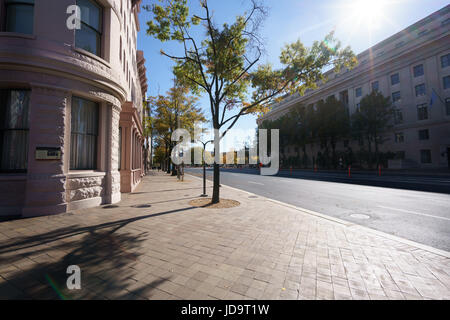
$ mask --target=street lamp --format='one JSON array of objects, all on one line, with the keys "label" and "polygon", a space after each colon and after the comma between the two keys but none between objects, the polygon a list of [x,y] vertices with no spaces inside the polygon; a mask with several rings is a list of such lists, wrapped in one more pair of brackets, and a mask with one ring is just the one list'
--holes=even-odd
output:
[{"label": "street lamp", "polygon": [[213,143],[214,141],[215,140],[210,140],[205,142],[199,141],[203,146],[202,160],[203,162],[203,194],[199,197],[207,197],[206,190],[206,166],[205,157],[206,145],[209,143]]}]

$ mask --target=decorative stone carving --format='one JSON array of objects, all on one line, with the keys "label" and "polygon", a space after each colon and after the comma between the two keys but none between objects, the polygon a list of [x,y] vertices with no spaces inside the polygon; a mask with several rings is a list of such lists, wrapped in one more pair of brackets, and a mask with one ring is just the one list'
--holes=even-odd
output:
[{"label": "decorative stone carving", "polygon": [[69,190],[68,195],[69,193],[69,201],[75,201],[87,199],[96,197],[100,197],[104,195],[104,177],[87,177],[83,178],[70,178],[67,183],[67,187]]}]

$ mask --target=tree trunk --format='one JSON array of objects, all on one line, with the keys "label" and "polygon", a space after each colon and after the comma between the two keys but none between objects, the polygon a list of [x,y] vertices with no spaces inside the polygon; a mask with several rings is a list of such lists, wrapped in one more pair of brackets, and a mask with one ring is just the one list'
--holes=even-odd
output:
[{"label": "tree trunk", "polygon": [[218,163],[214,163],[213,185],[213,191],[212,202],[213,204],[218,203],[219,203],[220,199],[220,168]]},{"label": "tree trunk", "polygon": [[308,157],[306,148],[306,144],[304,144],[302,148],[303,148],[303,153],[304,157],[302,163],[303,163],[303,167],[305,170],[308,166]]},{"label": "tree trunk", "polygon": [[170,174],[174,170],[171,170],[171,160],[170,158],[172,153],[172,149],[169,145],[168,151],[167,162],[167,173]]},{"label": "tree trunk", "polygon": [[[219,203],[220,199],[220,159],[221,157],[219,143],[220,145],[220,135],[218,121],[218,120],[217,116],[214,120],[214,129],[215,127],[214,136],[214,152],[215,160],[214,164],[213,181],[213,189],[212,204],[214,204]],[[219,110],[216,106],[216,116]],[[217,141],[217,146],[216,144]]]},{"label": "tree trunk", "polygon": [[332,164],[334,169],[338,168],[337,167],[336,150],[336,143],[334,142],[331,143],[332,153]]},{"label": "tree trunk", "polygon": [[368,163],[369,169],[372,169],[372,159],[371,142],[370,137],[368,137]]},{"label": "tree trunk", "polygon": [[376,166],[377,166],[376,168],[378,169],[380,163],[379,162],[379,150],[378,141],[377,137],[378,139],[377,133],[375,133],[375,137],[374,141],[375,147]]}]

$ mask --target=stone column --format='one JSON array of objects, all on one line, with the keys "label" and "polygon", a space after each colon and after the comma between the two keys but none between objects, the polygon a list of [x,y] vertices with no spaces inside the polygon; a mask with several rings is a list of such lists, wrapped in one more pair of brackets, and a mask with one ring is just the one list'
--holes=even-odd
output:
[{"label": "stone column", "polygon": [[107,139],[106,151],[107,155],[106,160],[106,178],[105,203],[116,203],[121,200],[120,185],[120,173],[118,169],[119,163],[119,122],[121,109],[119,104],[108,104],[108,116]]},{"label": "stone column", "polygon": [[[65,188],[66,176],[64,172],[64,156],[66,139],[70,139],[70,136],[65,138],[65,129],[67,114],[66,106],[69,99],[69,92],[63,89],[32,84],[32,89],[30,103],[30,115],[28,161],[27,178],[25,196],[25,203],[22,213],[24,217],[62,213],[67,210],[67,205]],[[47,147],[58,148],[62,154],[61,159],[57,160],[36,160],[35,156],[37,147]]]}]

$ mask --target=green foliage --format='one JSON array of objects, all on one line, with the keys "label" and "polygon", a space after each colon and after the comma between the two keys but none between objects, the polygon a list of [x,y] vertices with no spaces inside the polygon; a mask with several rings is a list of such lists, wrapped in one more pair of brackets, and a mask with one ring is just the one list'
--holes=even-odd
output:
[{"label": "green foliage", "polygon": [[165,160],[166,155],[165,154],[165,150],[164,146],[160,145],[161,146],[157,146],[154,151],[154,155],[153,162],[156,164],[162,165]]},{"label": "green foliage", "polygon": [[[356,112],[350,117],[346,106],[332,95],[325,100],[319,101],[315,108],[311,105],[305,106],[301,105],[297,106],[288,113],[273,121],[266,120],[259,127],[263,129],[280,129],[280,149],[284,151],[287,146],[297,146],[304,154],[298,153],[294,158],[286,156],[283,163],[286,167],[292,165],[297,166],[301,165],[305,167],[312,158],[306,152],[306,146],[316,144],[321,148],[317,156],[319,164],[326,167],[332,165],[336,168],[339,163],[338,159],[342,158],[346,164],[358,164],[367,163],[370,167],[373,162],[387,165],[387,159],[393,156],[389,153],[382,153],[378,151],[379,145],[383,143],[383,135],[390,126],[393,116],[393,109],[389,100],[378,92],[373,92],[361,100],[360,110]],[[336,151],[336,145],[339,140],[352,139],[360,142],[361,149],[355,153],[349,147],[346,152]],[[365,149],[364,141],[367,141],[368,150]],[[372,154],[372,144],[375,148],[375,154]]]},{"label": "green foliage", "polygon": [[260,127],[267,129],[280,129],[280,147],[282,150],[288,146],[296,146],[303,150],[303,155],[298,154],[298,159],[302,160],[298,164],[293,160],[287,159],[287,163],[306,166],[309,158],[306,151],[306,145],[318,142],[325,151],[324,157],[329,158],[328,149],[330,147],[333,153],[332,157],[333,165],[337,164],[337,157],[335,153],[336,143],[350,134],[350,123],[348,111],[344,104],[331,96],[325,101],[318,101],[316,110],[312,105],[306,106],[301,105],[297,106],[285,115],[273,121],[264,121]]},{"label": "green foliage", "polygon": [[379,145],[383,143],[382,134],[389,128],[393,118],[394,113],[394,109],[391,104],[389,97],[384,97],[379,91],[372,91],[371,93],[363,98],[360,103],[360,109],[352,115],[352,120],[353,136],[361,141],[365,140],[368,142],[369,152],[369,167],[372,163],[371,150],[372,142],[375,146],[376,160],[378,164],[380,160],[378,149]]},{"label": "green foliage", "polygon": [[[236,123],[241,116],[252,113],[261,115],[269,111],[270,105],[279,100],[286,94],[302,93],[309,88],[315,88],[318,81],[324,81],[323,70],[332,67],[337,71],[343,67],[351,68],[356,65],[356,59],[350,48],[342,48],[341,43],[334,38],[334,34],[330,33],[324,40],[314,42],[310,48],[305,47],[300,40],[288,45],[281,51],[280,58],[281,68],[275,69],[269,64],[261,64],[260,60],[264,50],[259,31],[260,26],[266,14],[266,8],[255,0],[251,0],[250,11],[238,16],[233,21],[219,26],[214,21],[207,0],[200,0],[202,15],[191,14],[186,0],[159,0],[158,4],[143,7],[154,15],[147,23],[147,34],[163,41],[178,41],[184,49],[182,55],[173,55],[160,51],[175,62],[174,72],[178,80],[193,92],[206,94],[209,98],[212,123],[214,128],[222,131],[221,135],[215,138],[222,138]],[[219,166],[215,163],[214,174],[213,204],[219,202]],[[193,26],[202,28],[203,32],[192,33]],[[230,116],[231,109],[238,109]]]},{"label": "green foliage", "polygon": [[176,129],[181,128],[193,132],[195,123],[200,122],[205,122],[206,120],[201,110],[197,105],[197,98],[189,94],[189,89],[183,86],[176,85],[168,91],[166,95],[161,95],[150,98],[150,102],[154,107],[155,116],[153,118],[152,129],[159,141],[159,145],[164,146],[165,154],[164,159],[168,159],[172,150],[174,143],[171,139],[172,134]]},{"label": "green foliage", "polygon": [[[218,26],[214,23],[206,0],[200,1],[204,16],[191,15],[186,0],[160,0],[159,4],[144,7],[153,13],[153,19],[147,23],[147,34],[163,41],[175,40],[183,44],[184,54],[175,56],[162,52],[162,54],[174,60],[176,64],[174,69],[178,79],[188,86],[195,93],[205,92],[209,97],[211,105],[211,114],[214,127],[219,129],[227,123],[227,130],[233,126],[241,115],[252,113],[264,113],[269,110],[269,106],[285,94],[302,93],[308,88],[315,88],[318,81],[324,81],[323,74],[324,68],[333,67],[338,70],[344,66],[350,68],[356,65],[356,59],[350,48],[342,48],[340,42],[335,39],[332,32],[324,40],[314,42],[310,48],[305,47],[300,40],[286,46],[280,54],[281,69],[274,69],[270,64],[259,64],[263,48],[258,33],[258,27],[266,13],[265,8],[253,0],[249,12],[236,17],[232,23]],[[191,33],[193,25],[201,25],[203,38],[194,38]],[[226,111],[237,107],[239,112],[229,118],[225,117]]]}]

